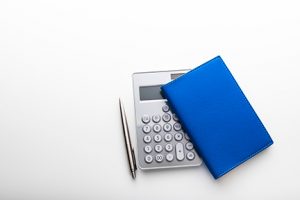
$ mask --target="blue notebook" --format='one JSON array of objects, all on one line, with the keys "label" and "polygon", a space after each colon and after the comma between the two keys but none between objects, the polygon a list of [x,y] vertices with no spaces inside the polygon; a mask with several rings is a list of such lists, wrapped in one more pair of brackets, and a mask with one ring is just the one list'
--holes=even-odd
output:
[{"label": "blue notebook", "polygon": [[220,56],[219,56],[194,69],[162,87],[162,93],[167,99],[172,110],[178,115],[183,127],[191,139],[197,152],[201,157],[215,179],[220,177],[231,170],[273,144],[273,142],[267,131],[225,64]]}]

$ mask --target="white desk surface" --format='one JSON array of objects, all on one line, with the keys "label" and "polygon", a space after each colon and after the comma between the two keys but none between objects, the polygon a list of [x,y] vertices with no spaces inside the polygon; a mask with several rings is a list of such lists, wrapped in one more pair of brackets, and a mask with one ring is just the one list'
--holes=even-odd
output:
[{"label": "white desk surface", "polygon": [[[300,114],[300,16],[298,1],[212,1],[102,1],[53,0],[49,1],[21,1],[1,0],[0,5],[0,199],[54,200],[59,199],[173,199],[229,199],[300,199],[299,179],[300,175],[299,146],[300,132],[299,124]],[[212,178],[205,166],[194,168],[158,171],[145,173],[139,170],[135,182],[130,178],[121,128],[118,102],[118,96],[123,97],[128,115],[131,132],[135,137],[131,73],[132,72],[189,68],[193,68],[216,56],[221,55],[234,75],[274,140],[274,145],[217,181]]]}]

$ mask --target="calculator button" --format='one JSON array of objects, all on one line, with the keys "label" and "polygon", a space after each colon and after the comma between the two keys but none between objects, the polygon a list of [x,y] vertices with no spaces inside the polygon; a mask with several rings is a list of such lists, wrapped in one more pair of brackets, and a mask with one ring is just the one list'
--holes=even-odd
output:
[{"label": "calculator button", "polygon": [[174,158],[173,154],[170,154],[170,153],[166,155],[166,160],[170,162],[171,162]]},{"label": "calculator button", "polygon": [[169,106],[165,104],[162,108],[163,112],[168,112],[169,110]]},{"label": "calculator button", "polygon": [[144,147],[144,151],[147,153],[150,153],[152,151],[152,147],[148,145]]},{"label": "calculator button", "polygon": [[154,141],[158,143],[159,141],[160,143],[162,139],[161,135],[158,134],[154,136]]},{"label": "calculator button", "polygon": [[163,128],[165,132],[167,132],[171,131],[172,127],[171,124],[167,123],[165,124],[164,124]]},{"label": "calculator button", "polygon": [[188,152],[187,155],[187,159],[189,160],[193,160],[195,158],[195,154],[192,152]]},{"label": "calculator button", "polygon": [[176,156],[177,160],[182,161],[184,158],[184,151],[183,144],[181,143],[177,143],[175,148],[176,150]]},{"label": "calculator button", "polygon": [[151,155],[147,155],[146,157],[145,155],[145,159],[146,163],[151,163],[153,161],[153,157]]},{"label": "calculator button", "polygon": [[186,140],[190,140],[189,136],[185,133],[184,135],[185,135]]},{"label": "calculator button", "polygon": [[151,138],[149,135],[146,135],[144,138],[144,142],[146,143],[150,143],[152,139]]},{"label": "calculator button", "polygon": [[159,124],[155,124],[153,127],[153,131],[157,133],[159,133],[161,130],[161,126]]},{"label": "calculator button", "polygon": [[173,118],[174,121],[178,121],[178,119],[175,113],[172,114]]},{"label": "calculator button", "polygon": [[193,148],[193,144],[191,142],[187,142],[189,143],[185,143],[187,144],[185,145],[187,150],[192,150]]},{"label": "calculator button", "polygon": [[168,133],[167,135],[166,133],[164,137],[165,141],[170,142],[172,139],[172,135]]},{"label": "calculator button", "polygon": [[175,131],[178,131],[182,129],[180,128],[182,128],[180,123],[175,123],[173,126]]},{"label": "calculator button", "polygon": [[157,154],[155,158],[157,162],[162,162],[163,160],[163,155],[161,154]]},{"label": "calculator button", "polygon": [[174,140],[180,141],[184,138],[183,137],[181,133],[176,133],[174,137],[176,139]]},{"label": "calculator button", "polygon": [[156,145],[155,147],[155,151],[159,153],[163,150],[163,147],[160,145]]},{"label": "calculator button", "polygon": [[151,131],[151,127],[149,125],[145,125],[145,127],[144,125],[142,129],[144,133],[149,133]]},{"label": "calculator button", "polygon": [[167,144],[165,147],[166,151],[171,152],[173,150],[173,146],[171,144]]},{"label": "calculator button", "polygon": [[165,113],[165,115],[164,113],[162,117],[163,121],[168,122],[171,120],[171,115],[167,113]]},{"label": "calculator button", "polygon": [[150,122],[150,118],[149,115],[143,115],[142,118],[142,122],[146,124]]},{"label": "calculator button", "polygon": [[152,121],[156,123],[158,123],[161,119],[162,118],[158,115],[154,115],[152,118]]}]

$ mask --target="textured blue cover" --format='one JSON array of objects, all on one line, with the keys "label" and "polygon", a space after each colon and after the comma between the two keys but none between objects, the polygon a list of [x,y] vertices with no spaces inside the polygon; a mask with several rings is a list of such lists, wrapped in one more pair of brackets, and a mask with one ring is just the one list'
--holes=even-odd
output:
[{"label": "textured blue cover", "polygon": [[163,94],[167,99],[172,109],[178,116],[185,130],[190,137],[198,154],[200,155],[215,179],[220,177],[274,143],[258,117],[220,56],[215,58],[200,66],[162,87]]}]

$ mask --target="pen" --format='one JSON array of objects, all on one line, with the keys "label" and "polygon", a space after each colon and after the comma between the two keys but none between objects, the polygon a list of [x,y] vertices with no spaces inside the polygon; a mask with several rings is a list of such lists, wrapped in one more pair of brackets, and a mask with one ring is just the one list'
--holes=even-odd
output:
[{"label": "pen", "polygon": [[129,162],[129,166],[132,176],[133,180],[134,178],[135,180],[136,174],[135,172],[137,168],[136,166],[136,162],[135,157],[134,150],[132,146],[130,138],[128,125],[125,111],[124,107],[122,103],[121,98],[119,98],[120,111],[121,115],[122,127],[123,127],[124,139],[127,152],[128,162]]}]

